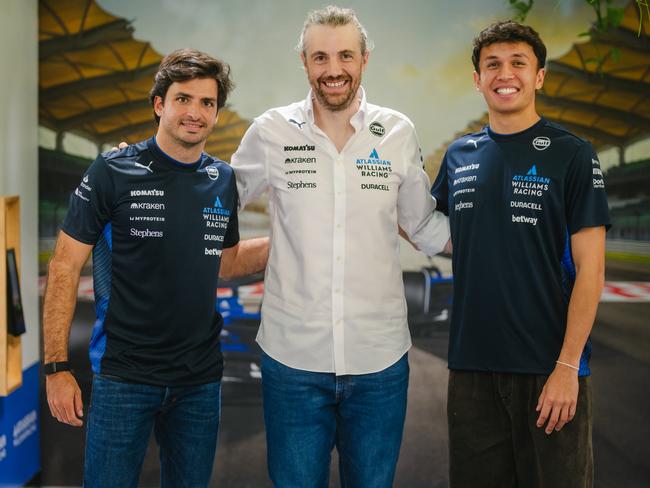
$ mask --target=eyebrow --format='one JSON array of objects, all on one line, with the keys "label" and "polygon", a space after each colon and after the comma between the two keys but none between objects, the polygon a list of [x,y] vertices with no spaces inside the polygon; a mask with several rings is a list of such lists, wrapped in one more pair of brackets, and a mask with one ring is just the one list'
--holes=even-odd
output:
[{"label": "eyebrow", "polygon": [[[327,53],[323,51],[316,51],[310,55],[312,56],[310,57],[323,56],[328,56],[328,53]],[[337,53],[338,55],[345,54],[354,54],[355,52],[354,50],[346,49],[342,50]]]},{"label": "eyebrow", "polygon": [[[192,99],[194,96],[190,94],[184,92],[180,92],[175,95],[177,97],[183,97]],[[207,101],[205,100],[212,101],[216,101],[216,98],[212,97],[201,97],[201,100]]]},{"label": "eyebrow", "polygon": [[[521,52],[522,53],[516,53],[511,56],[513,58],[524,58],[528,59],[528,57],[525,53]],[[485,58],[485,61],[496,60],[500,59],[500,57],[495,55],[490,55]]]}]

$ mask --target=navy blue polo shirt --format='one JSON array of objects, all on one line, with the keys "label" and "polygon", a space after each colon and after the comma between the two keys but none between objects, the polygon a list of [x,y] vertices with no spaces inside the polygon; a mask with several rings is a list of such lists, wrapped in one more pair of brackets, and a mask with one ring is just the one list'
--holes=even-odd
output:
[{"label": "navy blue polo shirt", "polygon": [[237,193],[234,174],[229,165],[204,153],[195,164],[182,164],[163,153],[152,138],[120,150],[99,155],[89,168],[70,199],[70,207],[62,228],[63,232],[81,242],[93,245],[93,275],[97,317],[90,344],[90,356],[94,372],[117,376],[129,381],[155,385],[178,386],[207,383],[221,379],[223,367],[219,338],[223,320],[215,308],[217,283],[222,249],[238,244]]},{"label": "navy blue polo shirt", "polygon": [[[548,374],[554,369],[565,335],[568,305],[575,277],[575,268],[571,253],[570,236],[585,227],[609,226],[608,205],[599,161],[591,145],[555,124],[543,119],[519,134],[498,135],[487,127],[480,132],[463,136],[450,145],[431,193],[438,201],[438,209],[449,215],[453,247],[454,298],[449,345],[449,365],[450,369],[537,374]],[[580,375],[589,375],[590,344],[588,343],[580,361]]]}]

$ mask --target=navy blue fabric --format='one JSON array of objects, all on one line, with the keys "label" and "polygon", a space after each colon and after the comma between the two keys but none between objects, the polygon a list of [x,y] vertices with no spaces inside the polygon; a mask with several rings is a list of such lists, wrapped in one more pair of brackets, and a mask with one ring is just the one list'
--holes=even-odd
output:
[{"label": "navy blue fabric", "polygon": [[91,165],[70,200],[70,207],[62,228],[64,232],[80,242],[94,245],[93,270],[97,316],[90,347],[91,360],[94,371],[141,383],[166,386],[182,386],[219,381],[223,372],[219,338],[223,320],[215,309],[216,291],[222,249],[236,245],[239,240],[237,209],[238,199],[234,174],[229,165],[204,153],[198,165],[180,165],[163,153],[151,139],[118,151],[101,154]]},{"label": "navy blue fabric", "polygon": [[[449,349],[449,365],[450,369],[537,374],[549,374],[554,368],[564,337],[568,304],[575,278],[575,270],[570,245],[570,236],[585,227],[609,226],[608,206],[598,160],[591,145],[557,125],[543,119],[520,134],[497,135],[487,127],[480,132],[463,136],[450,145],[432,189],[440,210],[449,215],[453,247],[454,296]],[[589,375],[588,358],[590,347],[588,343],[581,361],[580,375]]]}]

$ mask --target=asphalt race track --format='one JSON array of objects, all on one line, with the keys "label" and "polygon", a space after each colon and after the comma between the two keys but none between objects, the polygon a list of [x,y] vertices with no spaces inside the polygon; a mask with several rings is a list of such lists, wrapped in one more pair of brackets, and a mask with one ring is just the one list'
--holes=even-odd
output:
[{"label": "asphalt race track", "polygon": [[[595,472],[596,488],[646,488],[650,479],[650,423],[648,417],[650,402],[650,301],[635,303],[621,302],[601,304],[593,335],[593,384]],[[441,321],[427,329],[418,328],[413,348],[409,354],[411,373],[407,420],[395,486],[407,488],[446,488],[448,463],[445,402],[447,377],[446,358],[448,322]],[[251,487],[271,487],[266,471],[263,420],[258,385],[231,383],[224,384],[222,417],[218,448],[211,486],[240,488]],[[84,431],[59,424],[49,416],[46,402],[42,397],[42,473],[33,485],[52,486],[81,486],[82,476]],[[94,317],[92,303],[80,301],[74,320],[71,341],[71,357],[82,387],[85,405],[89,397],[90,373],[86,350]],[[650,266],[607,264],[607,281],[650,281]],[[157,450],[152,439],[145,461],[140,481],[143,488],[159,486]],[[338,487],[335,453],[332,460],[332,478],[330,486]]]}]

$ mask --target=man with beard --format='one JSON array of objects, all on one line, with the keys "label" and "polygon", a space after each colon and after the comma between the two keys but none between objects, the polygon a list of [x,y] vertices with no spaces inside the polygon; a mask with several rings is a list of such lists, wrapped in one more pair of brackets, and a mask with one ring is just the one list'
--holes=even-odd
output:
[{"label": "man with beard", "polygon": [[590,347],[589,339],[604,281],[605,232],[609,224],[608,206],[598,157],[589,143],[537,114],[534,94],[544,83],[546,48],[535,30],[509,20],[490,25],[476,37],[473,48],[474,80],[488,107],[489,124],[479,132],[461,137],[449,146],[432,191],[441,209],[450,216],[453,246],[454,299],[450,331],[448,413],[450,445],[450,483],[453,488],[478,487],[543,487],[588,488],[594,483],[591,434]]},{"label": "man with beard", "polygon": [[158,129],[155,137],[112,153],[101,154],[89,168],[72,196],[49,269],[43,316],[46,387],[51,414],[61,422],[81,427],[83,412],[81,392],[67,362],[69,334],[81,269],[93,249],[93,275],[97,318],[90,344],[90,358],[94,374],[87,430],[84,475],[84,487],[136,487],[152,427],[160,448],[161,486],[207,486],[212,471],[220,412],[220,382],[224,365],[218,342],[223,320],[215,308],[219,269],[230,277],[256,272],[264,268],[268,254],[268,238],[239,242],[236,183],[230,166],[202,152],[232,85],[227,64],[195,50],[179,50],[162,59],[150,96]]},{"label": "man with beard", "polygon": [[430,196],[415,130],[410,120],[398,112],[368,103],[360,81],[369,57],[367,34],[352,10],[331,6],[308,14],[298,47],[311,89],[306,99],[288,106],[272,109],[254,120],[232,160],[242,206],[265,190],[270,190],[271,248],[266,274],[261,326],[257,339],[264,352],[262,360],[263,395],[269,470],[273,483],[279,487],[320,487],[328,485],[331,449],[337,446],[342,486],[357,487],[392,487],[405,417],[409,366],[406,354],[411,344],[406,318],[406,309],[398,249],[398,227],[429,256],[439,252],[448,240],[448,221],[434,210],[435,202]]}]

